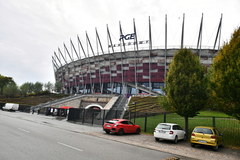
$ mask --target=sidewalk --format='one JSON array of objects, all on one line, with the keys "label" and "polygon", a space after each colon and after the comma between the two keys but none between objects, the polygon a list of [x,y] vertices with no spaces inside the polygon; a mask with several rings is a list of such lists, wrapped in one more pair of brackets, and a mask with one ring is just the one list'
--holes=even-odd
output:
[{"label": "sidewalk", "polygon": [[[33,114],[17,112],[12,114],[8,114],[4,112],[0,111],[0,115],[10,116],[25,120],[43,124],[77,133],[84,134],[97,137],[115,141],[128,144],[142,147],[165,152],[175,154],[180,156],[189,157],[189,159],[197,159],[208,160],[206,159],[215,160],[240,160],[240,150],[237,150],[225,148],[220,148],[217,152],[212,150],[211,148],[205,147],[200,146],[195,148],[191,147],[190,143],[188,142],[181,141],[177,144],[168,141],[164,141],[156,142],[153,136],[151,135],[140,134],[140,135],[131,134],[125,135],[120,136],[112,134],[109,135],[104,132],[103,131],[101,126],[97,126],[83,125],[66,121],[66,119],[62,119],[58,120],[56,117],[48,116]],[[182,158],[185,159],[187,158]]]},{"label": "sidewalk", "polygon": [[200,146],[195,148],[191,147],[190,143],[188,142],[179,141],[177,145],[173,143],[168,141],[164,141],[156,142],[153,136],[151,135],[143,135],[145,134],[137,135],[125,135],[121,136],[115,135],[110,135],[106,134],[103,132],[93,132],[87,134],[90,135],[107,139],[120,142],[129,144],[143,147],[155,150],[157,150],[174,154],[178,155],[195,159],[210,160],[239,160],[240,158],[240,150],[236,150],[225,148],[220,148],[217,152],[208,147],[202,147]]}]

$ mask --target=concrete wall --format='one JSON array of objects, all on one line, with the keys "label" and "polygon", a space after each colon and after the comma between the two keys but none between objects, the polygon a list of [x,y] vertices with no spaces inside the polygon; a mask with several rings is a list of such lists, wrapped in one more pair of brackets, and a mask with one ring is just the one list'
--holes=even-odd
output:
[{"label": "concrete wall", "polygon": [[[70,106],[74,108],[85,108],[85,107],[93,104],[97,104],[103,107],[101,108],[104,108],[109,102],[114,97],[109,97],[91,96],[89,97],[84,97],[77,99],[71,100],[57,104],[53,105],[51,105],[51,107],[58,108],[62,106]],[[107,107],[110,108],[111,108],[111,106]]]}]

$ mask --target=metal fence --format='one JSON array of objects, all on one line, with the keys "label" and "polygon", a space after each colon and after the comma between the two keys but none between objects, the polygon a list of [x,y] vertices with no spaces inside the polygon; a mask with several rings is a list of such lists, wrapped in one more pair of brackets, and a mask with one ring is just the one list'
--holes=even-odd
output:
[{"label": "metal fence", "polygon": [[68,121],[72,121],[79,122],[83,124],[85,124],[85,123],[93,125],[93,124],[98,125],[103,125],[105,121],[115,118],[121,118],[122,114],[123,114],[123,110],[95,110],[91,108],[89,109],[84,109],[70,108],[69,110],[68,117]]},{"label": "metal fence", "polygon": [[[114,109],[106,110],[97,110],[92,108],[88,109],[70,108],[69,111],[65,110],[57,109],[55,113],[50,111],[54,108],[46,108],[39,113],[50,115],[63,117],[67,117],[67,121],[72,121],[83,124],[94,125],[102,125],[108,120],[116,118],[123,118],[128,119],[137,124],[141,126],[142,130],[147,133],[153,133],[154,130],[158,123],[176,123],[185,128],[184,123],[184,118],[180,116],[175,113],[156,113],[132,112]],[[189,119],[189,127],[188,133],[191,133],[195,126],[213,126],[217,128],[223,134],[224,138],[224,144],[228,146],[240,146],[240,121],[237,120],[231,117],[209,117],[197,116]]]},{"label": "metal fence", "polygon": [[[200,116],[195,116],[197,117],[189,118],[189,128],[188,132],[191,136],[191,133],[195,126],[211,126],[215,127],[223,134],[224,140],[224,144],[228,146],[240,146],[240,121],[231,117],[220,117]],[[140,125],[143,131],[149,133],[153,133],[154,130],[158,123],[176,123],[183,127],[184,128],[185,126],[184,119],[185,118],[180,116],[175,113],[157,113],[159,114],[153,113],[146,113],[138,112],[134,113],[126,112],[124,118],[130,119],[132,121],[136,124]]]}]

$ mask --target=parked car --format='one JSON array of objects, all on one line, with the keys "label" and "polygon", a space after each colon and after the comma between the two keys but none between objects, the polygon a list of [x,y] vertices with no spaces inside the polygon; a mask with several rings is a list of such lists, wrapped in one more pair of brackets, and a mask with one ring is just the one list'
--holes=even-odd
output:
[{"label": "parked car", "polygon": [[197,144],[204,145],[213,146],[214,151],[215,150],[218,150],[219,146],[223,145],[223,138],[221,133],[214,127],[200,126],[196,126],[198,127],[195,127],[191,135],[191,140],[190,138],[191,146],[194,147],[196,143]]},{"label": "parked car", "polygon": [[19,108],[19,104],[11,103],[6,103],[4,107],[2,107],[3,110],[12,111],[17,111]]},{"label": "parked car", "polygon": [[139,134],[141,131],[141,129],[139,125],[136,125],[130,121],[126,119],[114,119],[107,121],[103,126],[103,130],[108,134],[112,133],[116,133],[120,135],[124,134],[125,133],[134,133]]},{"label": "parked car", "polygon": [[179,139],[180,140],[186,140],[186,133],[178,124],[170,123],[159,123],[156,127],[154,131],[154,136],[156,141],[158,141],[162,139],[165,140],[170,140],[175,142],[173,143],[177,143]]}]

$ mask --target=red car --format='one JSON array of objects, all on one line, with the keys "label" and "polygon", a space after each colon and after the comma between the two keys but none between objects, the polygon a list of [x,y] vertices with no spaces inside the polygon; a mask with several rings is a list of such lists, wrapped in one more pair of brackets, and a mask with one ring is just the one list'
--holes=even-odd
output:
[{"label": "red car", "polygon": [[114,119],[110,120],[104,123],[103,128],[104,131],[108,134],[112,133],[116,133],[120,135],[124,134],[125,133],[134,133],[139,134],[141,131],[141,129],[139,125],[136,125],[134,124],[130,121],[126,119]]}]

